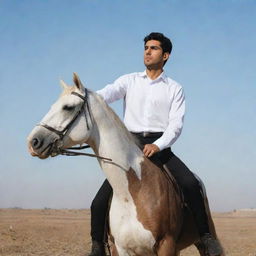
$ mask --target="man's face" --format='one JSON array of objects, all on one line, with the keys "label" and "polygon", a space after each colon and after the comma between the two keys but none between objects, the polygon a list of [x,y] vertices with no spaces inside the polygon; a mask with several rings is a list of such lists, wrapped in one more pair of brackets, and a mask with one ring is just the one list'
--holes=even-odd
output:
[{"label": "man's face", "polygon": [[169,53],[163,53],[162,47],[160,42],[156,40],[150,40],[145,44],[144,53],[144,62],[145,66],[149,69],[158,69],[163,67],[165,60],[167,60],[169,56]]}]

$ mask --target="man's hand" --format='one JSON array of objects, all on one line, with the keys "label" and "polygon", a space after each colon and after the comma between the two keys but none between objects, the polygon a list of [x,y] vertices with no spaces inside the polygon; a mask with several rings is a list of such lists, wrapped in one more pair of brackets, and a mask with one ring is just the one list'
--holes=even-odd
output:
[{"label": "man's hand", "polygon": [[144,147],[143,152],[146,157],[150,157],[154,154],[160,151],[159,147],[157,145],[153,144],[146,144]]}]

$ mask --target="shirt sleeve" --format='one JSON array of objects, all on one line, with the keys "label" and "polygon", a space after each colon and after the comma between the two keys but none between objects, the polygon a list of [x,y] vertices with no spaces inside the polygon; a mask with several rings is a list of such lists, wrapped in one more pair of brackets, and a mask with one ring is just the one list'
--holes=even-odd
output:
[{"label": "shirt sleeve", "polygon": [[97,91],[95,92],[102,96],[106,103],[110,104],[111,103],[115,101],[125,97],[127,90],[128,85],[129,83],[128,79],[129,79],[127,75],[125,75],[118,78],[118,79],[114,81],[114,83],[106,85],[103,89]]},{"label": "shirt sleeve", "polygon": [[182,130],[185,112],[185,97],[184,92],[181,86],[179,86],[176,90],[169,114],[169,122],[167,127],[162,136],[153,143],[158,146],[160,150],[162,150],[169,147],[177,140],[180,135]]}]

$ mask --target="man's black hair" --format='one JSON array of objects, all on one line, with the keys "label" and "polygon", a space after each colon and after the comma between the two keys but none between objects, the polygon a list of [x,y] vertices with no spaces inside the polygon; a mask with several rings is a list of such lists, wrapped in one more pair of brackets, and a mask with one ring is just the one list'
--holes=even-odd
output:
[{"label": "man's black hair", "polygon": [[145,44],[150,40],[156,40],[160,42],[161,44],[162,50],[163,48],[163,53],[167,52],[170,53],[171,53],[172,49],[172,44],[170,39],[164,36],[164,34],[156,32],[153,32],[151,33],[144,38],[144,44]]}]

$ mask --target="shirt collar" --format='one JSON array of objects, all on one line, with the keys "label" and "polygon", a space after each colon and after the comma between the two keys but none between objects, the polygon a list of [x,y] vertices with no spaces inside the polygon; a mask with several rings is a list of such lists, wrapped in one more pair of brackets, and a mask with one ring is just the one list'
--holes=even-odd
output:
[{"label": "shirt collar", "polygon": [[[160,80],[161,80],[165,83],[169,82],[167,81],[167,77],[164,71],[163,71],[158,78],[157,78],[153,81]],[[140,72],[139,75],[140,76],[144,78],[147,78],[148,77],[146,71],[146,69],[144,72]]]}]

